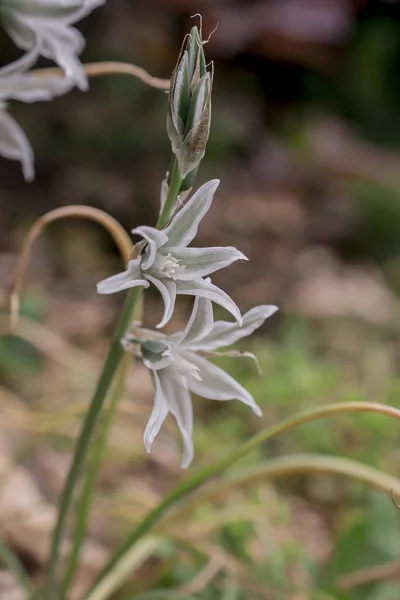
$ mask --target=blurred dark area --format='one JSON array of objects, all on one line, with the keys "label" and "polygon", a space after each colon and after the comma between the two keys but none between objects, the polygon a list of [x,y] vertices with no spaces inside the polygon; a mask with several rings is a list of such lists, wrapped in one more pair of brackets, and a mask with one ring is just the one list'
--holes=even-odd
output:
[{"label": "blurred dark area", "polygon": [[[371,400],[400,406],[400,337],[400,2],[380,0],[110,0],[79,25],[87,40],[83,62],[112,60],[136,63],[158,77],[170,78],[183,38],[201,13],[207,58],[215,65],[211,135],[195,186],[215,177],[222,180],[212,207],[200,229],[196,245],[235,245],[251,259],[215,274],[213,281],[230,293],[243,311],[257,304],[276,303],[281,309],[254,344],[265,372],[258,380],[249,366],[228,366],[261,403],[265,414],[261,424],[242,410],[210,403],[196,403],[196,464],[207,464],[263,427],[296,411],[334,401]],[[166,131],[167,95],[127,75],[92,78],[89,93],[75,91],[50,103],[26,104],[13,102],[10,109],[30,139],[37,159],[35,183],[24,184],[19,164],[0,160],[0,305],[6,306],[18,253],[29,226],[46,211],[67,204],[87,204],[107,211],[129,230],[142,224],[154,225],[158,212],[161,182],[170,163],[170,146]],[[379,495],[330,476],[299,475],[274,487],[263,483],[255,494],[239,489],[227,498],[227,510],[262,511],[253,531],[247,523],[224,521],[209,534],[237,561],[252,565],[250,580],[240,574],[237,594],[223,598],[289,600],[399,600],[400,544],[399,517],[388,495]],[[15,394],[46,423],[47,413],[75,401],[86,402],[124,295],[105,298],[95,296],[95,283],[121,269],[121,260],[109,236],[95,224],[75,219],[52,224],[35,245],[27,274],[22,305],[26,321],[25,341],[39,349],[39,355],[16,339],[0,346],[0,395]],[[108,549],[131,519],[138,519],[181,478],[178,445],[172,446],[169,430],[149,458],[144,456],[141,436],[153,397],[147,375],[139,366],[127,392],[143,403],[120,415],[101,482],[100,504],[90,533]],[[313,424],[285,439],[275,441],[249,459],[249,465],[286,452],[316,452],[350,457],[399,474],[399,426],[367,416],[330,425]],[[47,501],[58,494],[78,417],[50,433],[45,425],[22,426],[12,411],[6,411],[12,427],[31,432],[36,449],[25,463]],[[178,585],[203,600],[221,599],[219,582],[198,591],[183,586],[204,564],[174,539],[183,565],[171,563],[165,548],[144,573],[142,581],[129,583],[126,590]],[[154,326],[162,312],[158,295],[149,294],[144,322]],[[206,510],[184,524],[195,540],[200,528],[207,530],[209,514]],[[390,575],[370,581],[362,569],[395,561]],[[191,302],[181,301],[170,328],[184,325]],[[86,370],[81,379],[59,370],[67,365],[72,372],[80,361]],[[7,537],[33,560],[15,530]],[[14,57],[15,49],[4,39],[3,63]],[[101,514],[117,521],[116,531],[108,531]],[[51,329],[73,348],[46,337]],[[361,570],[361,580],[342,580],[342,576]],[[117,516],[109,509],[114,500],[120,509]],[[43,329],[28,329],[38,322]]]}]

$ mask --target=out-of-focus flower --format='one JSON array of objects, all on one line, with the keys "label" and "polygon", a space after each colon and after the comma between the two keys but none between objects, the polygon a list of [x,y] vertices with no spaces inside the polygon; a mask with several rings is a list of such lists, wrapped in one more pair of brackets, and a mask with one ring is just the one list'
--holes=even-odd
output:
[{"label": "out-of-focus flower", "polygon": [[87,89],[88,85],[86,76],[82,65],[77,57],[82,51],[85,44],[85,40],[79,31],[71,25],[82,19],[98,6],[104,4],[105,0],[0,0],[0,18],[4,27],[17,46],[28,51],[40,43],[40,52],[43,56],[56,62],[65,72],[66,76],[83,90]]},{"label": "out-of-focus flower", "polygon": [[18,60],[0,69],[0,154],[6,158],[20,160],[26,181],[30,181],[34,178],[33,155],[31,146],[22,129],[7,111],[7,104],[5,100],[14,99],[26,102],[31,102],[43,100],[49,100],[70,90],[74,83],[62,76],[37,76],[26,71],[37,61],[39,49],[35,46],[31,51],[23,56]]},{"label": "out-of-focus flower", "polygon": [[200,162],[204,155],[209,135],[211,115],[212,72],[207,71],[202,42],[198,28],[193,27],[184,45],[171,79],[167,124],[167,128],[173,151],[178,161],[180,175],[183,178],[198,167]]},{"label": "out-of-focus flower", "polygon": [[208,361],[204,356],[212,356],[219,348],[232,345],[238,340],[251,334],[263,324],[265,320],[277,311],[277,307],[272,305],[258,306],[248,311],[243,317],[242,327],[236,322],[218,321],[214,322],[212,304],[208,299],[196,298],[193,310],[185,331],[171,335],[160,335],[154,338],[154,332],[149,332],[150,339],[139,340],[133,336],[128,336],[124,342],[125,348],[134,350],[136,343],[140,345],[143,362],[151,370],[155,392],[153,409],[144,434],[145,447],[148,452],[166,417],[170,413],[175,417],[183,439],[183,448],[182,467],[186,468],[191,463],[194,451],[192,438],[193,424],[193,410],[190,391],[206,398],[223,401],[237,399],[250,407],[256,415],[261,416],[261,410],[250,393],[225,371]]},{"label": "out-of-focus flower", "polygon": [[146,245],[142,255],[129,262],[127,270],[102,281],[96,286],[99,294],[109,294],[137,286],[149,287],[152,283],[161,293],[165,308],[163,318],[157,327],[161,328],[169,321],[173,313],[177,293],[207,298],[225,308],[241,323],[241,316],[238,307],[228,295],[204,277],[240,259],[247,260],[243,253],[232,247],[191,248],[187,247],[196,235],[200,221],[210,208],[215,191],[219,184],[219,180],[212,180],[202,186],[175,215],[167,227],[161,230],[146,226],[141,226],[131,231],[144,237]]}]

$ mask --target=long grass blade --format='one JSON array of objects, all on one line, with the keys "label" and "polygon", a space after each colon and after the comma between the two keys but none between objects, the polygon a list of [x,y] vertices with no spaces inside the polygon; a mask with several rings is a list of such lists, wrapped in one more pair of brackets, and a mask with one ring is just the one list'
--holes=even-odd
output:
[{"label": "long grass blade", "polygon": [[3,563],[14,576],[18,584],[28,593],[28,597],[32,600],[34,600],[36,593],[22,564],[19,559],[13,551],[0,539],[0,557]]},{"label": "long grass blade", "polygon": [[[346,402],[323,406],[315,409],[305,411],[265,429],[232,452],[209,466],[195,473],[176,488],[157,506],[146,515],[143,520],[134,527],[111,558],[92,587],[92,592],[101,584],[102,580],[117,568],[119,563],[138,541],[153,528],[169,510],[188,495],[213,477],[222,473],[239,460],[258,446],[276,435],[302,424],[323,418],[355,412],[367,412],[383,414],[400,420],[400,410],[390,406],[371,402]],[[92,600],[92,593],[86,598]]]}]

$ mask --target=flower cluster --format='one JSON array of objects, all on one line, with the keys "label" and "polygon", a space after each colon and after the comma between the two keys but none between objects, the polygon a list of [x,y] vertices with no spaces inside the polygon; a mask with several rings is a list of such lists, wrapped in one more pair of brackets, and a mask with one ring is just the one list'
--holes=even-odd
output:
[{"label": "flower cluster", "polygon": [[[170,413],[174,416],[183,438],[182,467],[188,467],[194,455],[192,436],[193,424],[192,392],[209,399],[224,400],[237,399],[250,407],[256,415],[261,415],[261,411],[252,396],[231,376],[206,359],[227,352],[216,352],[219,348],[229,346],[254,332],[278,307],[271,305],[259,306],[242,315],[237,305],[223,290],[211,283],[209,275],[239,260],[247,260],[243,253],[233,247],[188,248],[195,237],[201,221],[210,208],[219,182],[215,179],[204,184],[186,201],[195,176],[205,152],[210,127],[212,75],[207,69],[200,30],[194,26],[185,40],[171,79],[167,123],[167,129],[174,155],[173,168],[162,184],[159,222],[163,227],[140,226],[131,231],[143,239],[136,244],[127,269],[98,283],[97,290],[99,294],[109,294],[136,287],[148,288],[152,284],[160,292],[164,305],[164,314],[156,329],[164,328],[173,315],[177,294],[195,296],[193,312],[184,331],[170,335],[135,327],[122,341],[124,348],[140,356],[151,373],[155,392],[153,409],[144,434],[144,444],[148,452],[166,417]],[[212,302],[227,310],[235,318],[234,322],[214,321]],[[230,351],[231,356],[255,356],[247,352]]]},{"label": "flower cluster", "polygon": [[[25,179],[31,180],[34,174],[32,149],[25,135],[19,126],[7,112],[6,100],[13,99],[28,102],[51,99],[70,90],[75,85],[84,90],[88,88],[87,78],[78,57],[84,48],[85,40],[79,31],[71,25],[87,16],[94,8],[104,4],[105,0],[0,0],[0,23],[17,46],[27,52],[21,59],[0,69],[0,154],[6,158],[15,159],[21,162]],[[60,66],[65,75],[36,75],[29,71],[40,55],[52,60]]]},{"label": "flower cluster", "polygon": [[[190,391],[209,399],[222,400],[237,399],[251,407],[255,414],[260,415],[261,411],[250,394],[233,378],[207,360],[205,356],[213,356],[218,348],[225,347],[250,334],[262,325],[265,320],[277,310],[277,306],[258,306],[242,316],[238,307],[228,295],[210,281],[208,275],[240,259],[247,259],[240,251],[232,247],[192,248],[187,246],[195,237],[200,222],[210,207],[219,181],[212,180],[201,187],[174,216],[166,227],[160,230],[145,225],[131,231],[144,239],[136,245],[141,253],[138,257],[130,261],[126,270],[100,282],[97,288],[99,294],[109,294],[137,286],[148,287],[151,283],[160,291],[164,304],[164,314],[158,328],[167,324],[173,313],[177,293],[195,296],[194,308],[185,331],[169,335],[145,330],[135,331],[124,340],[125,347],[135,353],[139,349],[145,365],[151,370],[155,393],[154,405],[144,436],[145,447],[149,452],[152,443],[166,417],[170,412],[175,418],[183,438],[184,447],[182,466],[187,468],[193,457],[193,445],[192,441],[193,415]],[[218,304],[230,312],[235,318],[234,322],[214,321],[212,303]]]}]

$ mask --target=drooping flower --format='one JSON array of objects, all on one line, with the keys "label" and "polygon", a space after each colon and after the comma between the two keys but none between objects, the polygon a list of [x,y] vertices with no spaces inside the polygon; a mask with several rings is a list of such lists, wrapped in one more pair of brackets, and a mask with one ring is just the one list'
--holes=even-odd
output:
[{"label": "drooping flower", "polygon": [[22,129],[7,111],[7,104],[5,100],[14,99],[26,102],[31,102],[43,100],[49,100],[70,90],[74,83],[64,77],[51,75],[39,77],[26,71],[36,62],[39,55],[39,47],[35,47],[16,61],[0,69],[0,156],[21,161],[24,177],[28,182],[34,178],[33,155],[31,146]]},{"label": "drooping flower", "polygon": [[5,29],[17,46],[25,50],[29,50],[40,43],[42,56],[55,61],[65,72],[66,76],[83,90],[88,89],[87,78],[78,57],[85,45],[85,40],[79,31],[71,25],[82,19],[98,6],[104,4],[105,0],[0,0],[0,18]]},{"label": "drooping flower", "polygon": [[232,345],[240,339],[251,334],[263,324],[265,320],[278,310],[276,306],[270,305],[258,306],[248,311],[243,317],[242,328],[235,322],[218,321],[214,323],[212,304],[208,299],[196,297],[193,310],[185,331],[171,335],[159,334],[151,339],[139,339],[133,336],[125,338],[124,344],[127,349],[132,349],[139,343],[144,364],[151,370],[155,393],[153,409],[144,433],[144,444],[148,452],[166,417],[170,412],[175,418],[183,439],[183,448],[182,467],[186,468],[191,463],[194,453],[192,437],[193,425],[193,410],[190,391],[205,398],[223,401],[237,399],[250,407],[256,415],[261,416],[261,410],[250,393],[225,371],[208,361],[205,356],[212,356],[219,348]]},{"label": "drooping flower", "polygon": [[102,281],[96,286],[99,294],[109,294],[137,286],[148,287],[151,283],[160,291],[165,307],[163,318],[156,328],[162,328],[170,319],[173,313],[177,293],[207,298],[225,308],[241,323],[240,309],[227,294],[204,277],[240,259],[247,260],[243,253],[232,247],[187,248],[188,244],[193,240],[197,233],[199,223],[210,208],[215,191],[219,184],[219,180],[212,180],[202,186],[175,215],[167,226],[162,231],[148,226],[141,226],[131,231],[144,237],[146,245],[142,255],[129,262],[127,270]]}]

